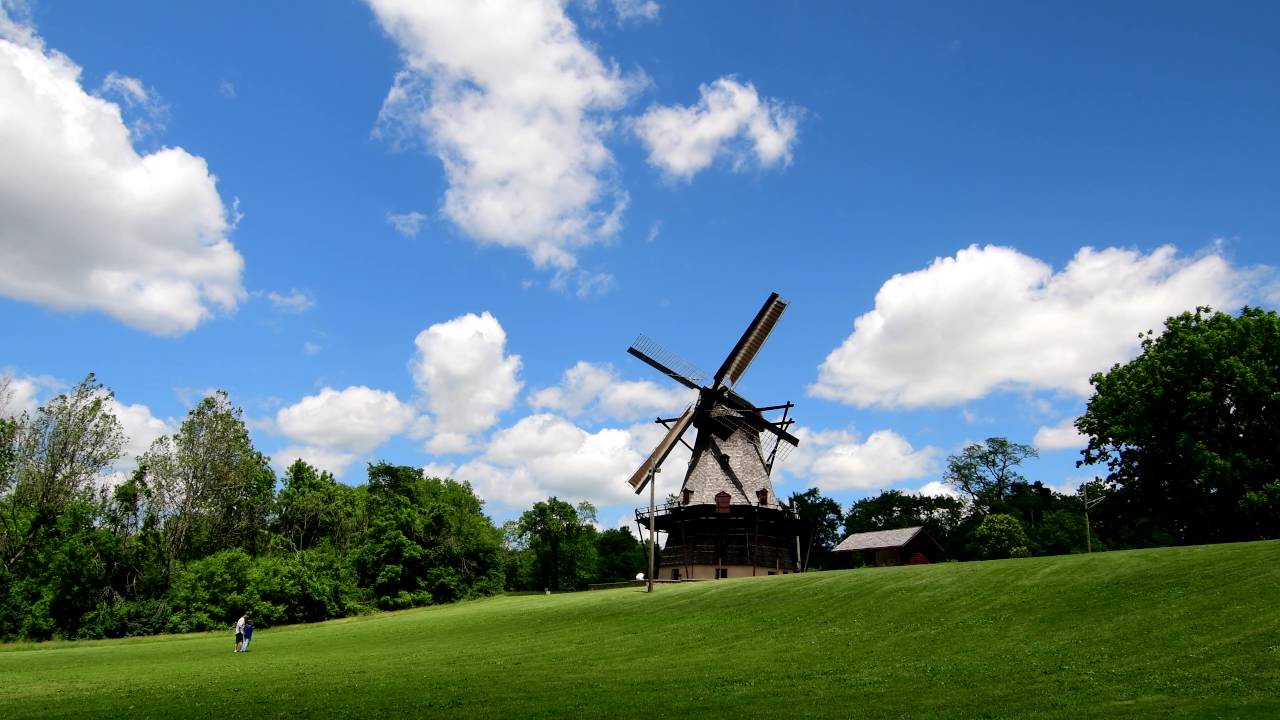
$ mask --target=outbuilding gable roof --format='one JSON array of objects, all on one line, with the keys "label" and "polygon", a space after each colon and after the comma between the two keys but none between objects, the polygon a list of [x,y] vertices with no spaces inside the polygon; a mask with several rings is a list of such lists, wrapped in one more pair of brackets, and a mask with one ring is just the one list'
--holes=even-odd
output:
[{"label": "outbuilding gable roof", "polygon": [[898,548],[905,546],[918,534],[923,530],[922,526],[906,528],[851,534],[834,548],[833,552],[846,552]]}]

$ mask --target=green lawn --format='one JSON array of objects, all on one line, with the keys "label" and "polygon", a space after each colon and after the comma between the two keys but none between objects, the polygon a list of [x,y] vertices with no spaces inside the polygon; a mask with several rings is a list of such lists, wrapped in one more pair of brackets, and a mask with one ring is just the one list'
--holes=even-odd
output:
[{"label": "green lawn", "polygon": [[905,718],[1280,717],[1280,541],[903,568],[871,569],[663,586],[650,596],[636,589],[508,597],[312,625],[258,631],[250,654],[233,654],[231,633],[112,641],[0,646],[0,717],[436,716],[441,717],[901,717]]}]

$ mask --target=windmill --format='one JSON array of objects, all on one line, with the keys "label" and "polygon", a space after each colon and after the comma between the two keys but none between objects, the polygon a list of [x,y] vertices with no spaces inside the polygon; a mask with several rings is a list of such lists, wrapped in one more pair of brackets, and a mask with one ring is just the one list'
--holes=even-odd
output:
[{"label": "windmill", "polygon": [[[642,335],[627,351],[678,383],[698,391],[698,399],[677,418],[656,420],[669,430],[628,482],[639,494],[679,441],[693,452],[678,496],[661,508],[636,511],[637,520],[666,533],[667,539],[658,576],[667,579],[710,579],[751,575],[797,572],[797,524],[793,513],[775,497],[769,475],[776,462],[799,442],[787,429],[795,422],[788,417],[793,403],[757,407],[733,389],[765,342],[789,303],[772,293],[710,381],[703,385],[704,374]],[[682,438],[691,425],[697,432],[691,447]],[[780,420],[769,420],[765,414],[782,411]]]}]

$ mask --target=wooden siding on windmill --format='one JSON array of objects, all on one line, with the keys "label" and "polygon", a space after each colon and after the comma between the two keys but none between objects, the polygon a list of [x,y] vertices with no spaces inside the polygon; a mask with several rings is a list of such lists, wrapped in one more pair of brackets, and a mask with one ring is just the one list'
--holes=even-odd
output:
[{"label": "wooden siding on windmill", "polygon": [[906,528],[859,533],[848,536],[833,549],[834,553],[860,554],[870,564],[881,566],[927,564],[932,562],[941,556],[943,549],[922,526]]}]

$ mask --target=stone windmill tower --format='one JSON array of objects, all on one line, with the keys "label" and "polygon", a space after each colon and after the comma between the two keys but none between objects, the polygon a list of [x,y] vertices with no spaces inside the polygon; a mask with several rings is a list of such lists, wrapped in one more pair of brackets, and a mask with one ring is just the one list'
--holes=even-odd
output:
[{"label": "stone windmill tower", "polygon": [[[628,482],[639,494],[678,441],[687,445],[683,438],[690,425],[696,429],[689,466],[675,501],[654,509],[652,524],[667,537],[657,577],[664,579],[710,579],[797,572],[797,523],[792,512],[775,496],[769,476],[775,462],[799,442],[787,429],[795,421],[787,417],[793,403],[757,407],[733,389],[768,337],[788,303],[773,292],[707,386],[690,364],[664,351],[642,336],[627,351],[682,385],[698,391],[698,400],[677,418],[657,420],[669,431]],[[650,523],[648,509],[637,511],[637,522]],[[779,420],[766,419],[766,413],[780,413]]]}]

